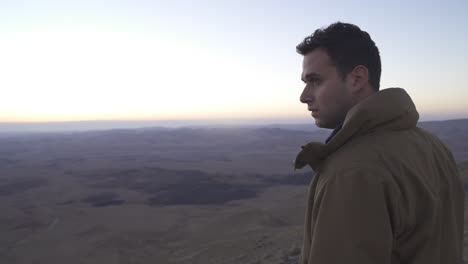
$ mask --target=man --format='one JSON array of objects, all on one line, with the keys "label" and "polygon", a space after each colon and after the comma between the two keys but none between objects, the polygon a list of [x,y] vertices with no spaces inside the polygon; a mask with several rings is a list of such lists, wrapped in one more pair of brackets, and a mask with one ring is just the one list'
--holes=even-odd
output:
[{"label": "man", "polygon": [[297,52],[304,56],[302,77],[305,87],[300,97],[301,102],[307,104],[318,127],[335,129],[325,144],[314,142],[303,146],[295,161],[295,168],[301,168],[309,164],[315,172],[309,191],[305,221],[304,239],[300,264],[436,264],[462,263],[464,193],[455,162],[449,150],[434,136],[416,126],[419,116],[410,97],[402,88],[390,88],[379,91],[381,68],[379,50],[368,34],[355,25],[337,22],[324,29],[319,29],[297,46]]}]

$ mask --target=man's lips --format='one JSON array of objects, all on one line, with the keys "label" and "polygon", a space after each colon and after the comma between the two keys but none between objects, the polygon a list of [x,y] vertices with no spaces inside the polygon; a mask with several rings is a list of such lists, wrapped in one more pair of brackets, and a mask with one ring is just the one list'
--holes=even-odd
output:
[{"label": "man's lips", "polygon": [[309,109],[309,111],[310,111],[312,116],[315,117],[319,111],[318,109]]}]

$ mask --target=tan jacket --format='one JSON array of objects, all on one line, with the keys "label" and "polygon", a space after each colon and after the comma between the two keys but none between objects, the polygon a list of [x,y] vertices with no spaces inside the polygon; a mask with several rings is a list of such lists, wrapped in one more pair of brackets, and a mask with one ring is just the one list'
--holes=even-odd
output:
[{"label": "tan jacket", "polygon": [[439,139],[416,126],[419,116],[410,97],[402,88],[389,88],[376,93],[352,108],[348,113],[342,128],[327,144],[317,143],[310,143],[303,147],[296,160],[296,169],[309,164],[316,173],[310,186],[305,221],[305,230],[301,260],[301,264],[462,264],[464,195],[463,188],[453,156]]}]

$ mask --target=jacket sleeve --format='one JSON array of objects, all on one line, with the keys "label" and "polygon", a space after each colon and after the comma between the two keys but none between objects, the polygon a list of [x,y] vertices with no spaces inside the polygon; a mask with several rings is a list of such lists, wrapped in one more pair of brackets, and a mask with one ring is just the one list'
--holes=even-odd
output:
[{"label": "jacket sleeve", "polygon": [[398,217],[393,210],[395,206],[393,202],[396,195],[395,188],[391,188],[382,176],[383,170],[360,166],[345,169],[334,175],[317,191],[314,204],[311,227],[312,233],[309,252],[306,263],[315,264],[384,264],[391,263],[394,230]]}]

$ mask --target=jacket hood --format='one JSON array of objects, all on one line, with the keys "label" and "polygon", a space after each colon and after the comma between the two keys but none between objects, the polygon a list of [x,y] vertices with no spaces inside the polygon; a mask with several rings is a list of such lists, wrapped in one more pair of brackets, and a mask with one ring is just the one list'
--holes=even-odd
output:
[{"label": "jacket hood", "polygon": [[306,165],[310,165],[315,170],[330,154],[334,152],[352,138],[364,134],[375,131],[386,130],[402,130],[415,127],[419,118],[419,115],[412,100],[405,90],[400,88],[389,88],[380,91],[368,97],[350,109],[347,114],[341,129],[328,143],[312,142],[302,147],[302,151],[298,154],[294,163],[295,170],[302,168]]}]

